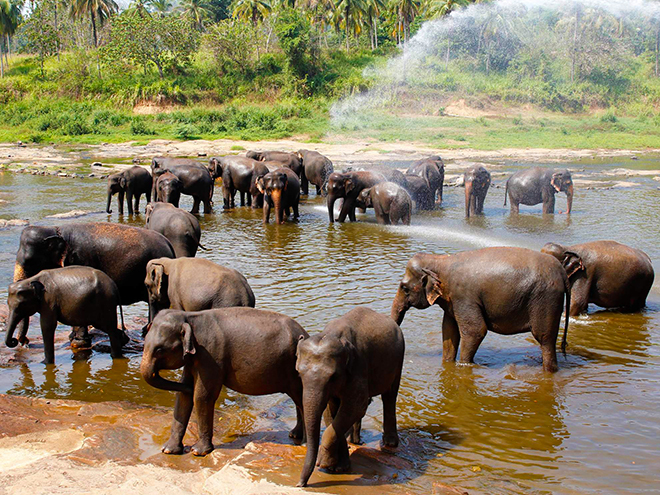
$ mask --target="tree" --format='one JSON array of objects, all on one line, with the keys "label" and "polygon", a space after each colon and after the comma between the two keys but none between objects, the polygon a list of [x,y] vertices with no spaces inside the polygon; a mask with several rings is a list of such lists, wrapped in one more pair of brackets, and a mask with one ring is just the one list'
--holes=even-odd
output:
[{"label": "tree", "polygon": [[179,8],[183,15],[190,20],[195,29],[199,31],[204,31],[204,20],[212,16],[212,12],[206,0],[183,0],[180,5]]},{"label": "tree", "polygon": [[171,0],[149,0],[148,4],[153,11],[163,16],[171,11],[173,7],[173,4]]},{"label": "tree", "polygon": [[421,0],[393,0],[391,7],[397,18],[397,36],[400,42],[405,43],[410,37],[410,27],[414,20],[420,13],[422,9],[422,4]]},{"label": "tree", "polygon": [[307,18],[300,14],[297,10],[290,8],[281,12],[275,25],[275,30],[280,46],[287,57],[287,61],[291,72],[301,79],[305,79],[307,75],[314,73],[314,65],[310,56],[311,48],[311,26]]},{"label": "tree", "polygon": [[[0,77],[4,77],[4,68],[3,53],[8,64],[8,59],[7,55],[9,50],[10,42],[10,38],[15,32],[20,20],[21,14],[19,5],[11,0],[0,0]],[[6,51],[3,49],[6,42]]]},{"label": "tree", "polygon": [[236,71],[246,75],[251,68],[253,57],[254,44],[252,42],[253,37],[250,24],[239,22],[232,20],[224,20],[213,25],[203,39],[205,46],[209,48],[213,54],[217,65],[222,73],[228,73]]},{"label": "tree", "polygon": [[462,7],[469,5],[470,1],[468,0],[434,0],[430,5],[429,11],[429,15],[431,18],[447,16],[448,15],[457,8]]},{"label": "tree", "polygon": [[365,5],[364,0],[335,0],[335,16],[336,14],[335,24],[337,27],[344,26],[346,38],[346,48],[347,54],[350,50],[350,46],[349,42],[351,32],[357,36],[360,34],[362,26],[362,15],[365,9]]},{"label": "tree", "polygon": [[365,21],[368,25],[371,48],[373,50],[378,48],[377,25],[377,18],[386,7],[385,0],[366,0],[365,12]]},{"label": "tree", "polygon": [[58,37],[53,25],[53,20],[50,15],[47,2],[43,2],[35,7],[24,26],[24,31],[28,41],[27,47],[32,53],[37,53],[40,63],[41,72],[42,78],[44,75],[44,62],[47,57],[57,53],[58,45]]},{"label": "tree", "polygon": [[88,15],[90,16],[93,33],[94,47],[98,47],[97,21],[101,27],[110,16],[118,11],[118,4],[113,0],[72,0],[70,11],[72,18],[77,19],[81,19]]},{"label": "tree", "polygon": [[250,20],[255,28],[272,10],[272,6],[268,0],[235,0],[233,4],[233,17],[243,20]]}]

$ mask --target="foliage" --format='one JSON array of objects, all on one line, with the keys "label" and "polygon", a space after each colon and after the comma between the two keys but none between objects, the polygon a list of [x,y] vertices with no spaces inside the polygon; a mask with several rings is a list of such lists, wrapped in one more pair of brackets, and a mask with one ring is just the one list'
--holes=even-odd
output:
[{"label": "foliage", "polygon": [[247,75],[250,71],[252,66],[253,52],[253,47],[252,43],[253,35],[252,29],[250,25],[246,23],[236,22],[232,20],[223,20],[212,26],[204,37],[204,44],[213,54],[217,66],[221,73],[228,73],[235,72]]},{"label": "foliage", "polygon": [[285,54],[287,58],[288,65],[292,74],[301,79],[305,79],[308,75],[312,77],[316,74],[316,68],[314,62],[315,58],[312,53],[311,36],[311,26],[308,20],[295,9],[285,9],[278,17],[275,27],[275,32],[278,38],[280,46]]},{"label": "foliage", "polygon": [[42,3],[34,11],[25,24],[24,29],[25,35],[28,41],[27,48],[37,54],[39,59],[42,77],[44,74],[44,62],[47,57],[56,53],[58,46],[58,40],[57,33],[53,25],[52,19],[46,3]]}]

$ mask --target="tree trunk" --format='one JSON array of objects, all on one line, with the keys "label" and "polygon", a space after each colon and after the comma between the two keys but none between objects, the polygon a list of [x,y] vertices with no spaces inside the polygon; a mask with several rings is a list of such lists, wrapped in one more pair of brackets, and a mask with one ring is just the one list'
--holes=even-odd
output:
[{"label": "tree trunk", "polygon": [[378,43],[377,24],[377,19],[375,16],[373,19],[374,43],[375,47],[377,50],[378,48]]},{"label": "tree trunk", "polygon": [[58,26],[58,10],[57,8],[58,0],[55,0],[54,5],[54,27],[57,37],[56,49],[57,53],[57,57],[58,63],[60,60],[60,44]]},{"label": "tree trunk", "polygon": [[2,57],[4,50],[4,43],[2,42],[0,42],[0,77],[4,77],[4,62]]},{"label": "tree trunk", "polygon": [[660,39],[660,25],[659,25],[656,31],[655,50],[655,76],[658,77],[659,75],[659,61]]},{"label": "tree trunk", "polygon": [[574,83],[576,76],[576,67],[577,49],[578,39],[579,19],[580,13],[579,8],[576,8],[576,12],[574,28],[573,47],[572,53],[571,70],[571,82]]},{"label": "tree trunk", "polygon": [[350,49],[350,43],[349,45],[350,38],[349,34],[350,26],[350,12],[348,7],[346,7],[346,16],[345,20],[346,26],[346,50],[347,54],[349,53]]},{"label": "tree trunk", "polygon": [[97,32],[95,15],[92,11],[91,16],[91,20],[93,32],[93,36],[94,46],[96,48],[98,48],[98,43]]}]

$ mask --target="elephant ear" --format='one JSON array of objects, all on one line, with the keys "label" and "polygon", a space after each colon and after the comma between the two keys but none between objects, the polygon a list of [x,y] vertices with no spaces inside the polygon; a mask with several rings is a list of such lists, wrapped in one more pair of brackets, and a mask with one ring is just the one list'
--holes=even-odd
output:
[{"label": "elephant ear", "polygon": [[355,184],[353,180],[349,178],[347,178],[346,180],[345,178],[345,183],[344,188],[345,186],[345,191],[347,194],[351,192],[355,187]]},{"label": "elephant ear", "polygon": [[59,235],[52,235],[54,236],[47,237],[44,241],[46,245],[46,250],[51,256],[54,263],[59,266],[63,268],[64,259],[66,255],[67,245],[66,241]]},{"label": "elephant ear", "polygon": [[156,287],[156,292],[161,300],[164,298],[167,288],[167,284],[163,282],[166,276],[163,264],[154,264],[152,271],[152,277],[154,284]]},{"label": "elephant ear", "polygon": [[256,186],[260,193],[264,194],[265,192],[265,186],[263,176],[260,176],[256,178]]},{"label": "elephant ear", "polygon": [[153,212],[154,208],[154,207],[152,203],[148,203],[145,210],[146,214],[145,223],[147,226],[149,225],[149,221]]},{"label": "elephant ear", "polygon": [[38,300],[42,300],[44,294],[46,290],[44,285],[41,282],[37,281],[32,281],[31,283],[30,281],[30,286],[35,296]]},{"label": "elephant ear", "polygon": [[192,355],[196,353],[193,331],[191,326],[188,322],[184,322],[181,328],[182,341],[183,345],[184,357],[188,355]]},{"label": "elephant ear", "polygon": [[125,189],[127,184],[125,176],[121,175],[119,179],[119,184],[122,189]]},{"label": "elephant ear", "polygon": [[343,364],[347,374],[351,374],[354,365],[356,361],[356,349],[352,342],[344,337],[340,337],[340,342],[344,350],[343,356],[345,360]]},{"label": "elephant ear", "polygon": [[443,289],[442,284],[437,275],[433,272],[425,268],[422,268],[424,275],[421,282],[423,287],[425,287],[426,298],[428,303],[431,305],[435,304],[438,298],[444,298],[444,293]]},{"label": "elephant ear", "polygon": [[574,252],[570,251],[566,251],[562,263],[565,269],[569,279],[575,274],[580,271],[586,270],[582,260],[578,254]]}]

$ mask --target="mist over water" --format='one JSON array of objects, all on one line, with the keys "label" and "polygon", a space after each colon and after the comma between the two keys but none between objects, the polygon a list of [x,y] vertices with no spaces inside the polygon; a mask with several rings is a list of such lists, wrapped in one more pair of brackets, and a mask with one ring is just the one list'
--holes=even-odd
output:
[{"label": "mist over water", "polygon": [[[603,48],[592,45],[587,30],[609,38],[608,50],[615,52],[629,49],[638,54],[640,47],[655,37],[660,21],[660,3],[641,0],[624,1],[620,0],[499,0],[491,3],[473,4],[441,18],[424,22],[416,34],[401,47],[400,53],[383,65],[367,67],[363,74],[374,81],[372,88],[340,100],[333,105],[330,112],[335,125],[345,125],[350,122],[368,119],[364,112],[370,110],[413,110],[424,102],[439,105],[438,98],[454,90],[455,81],[447,75],[455,64],[462,69],[486,75],[493,72],[506,73],[508,64],[515,59],[513,54],[527,50],[531,53],[544,54],[558,65],[557,57],[572,58],[571,51],[586,53]],[[584,55],[591,68],[607,73],[608,67],[598,67],[599,60],[590,55]],[[570,64],[565,64],[565,80],[571,83]],[[551,82],[541,74],[535,76],[544,82]],[[551,24],[555,32],[550,37],[548,28]]]}]

